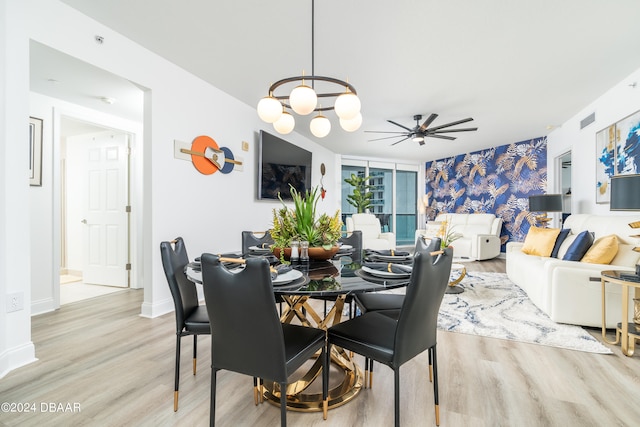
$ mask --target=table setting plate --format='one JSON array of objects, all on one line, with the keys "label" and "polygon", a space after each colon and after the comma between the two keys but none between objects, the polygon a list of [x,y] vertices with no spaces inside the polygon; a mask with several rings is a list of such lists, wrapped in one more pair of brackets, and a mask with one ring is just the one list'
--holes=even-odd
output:
[{"label": "table setting plate", "polygon": [[287,285],[303,277],[303,272],[294,269],[282,274],[278,274],[276,278],[272,280],[274,286],[278,286]]},{"label": "table setting plate", "polygon": [[271,248],[269,247],[264,248],[257,246],[250,246],[249,249],[250,252],[254,254],[270,254],[271,252]]},{"label": "table setting plate", "polygon": [[412,260],[412,256],[411,255],[401,256],[390,256],[375,254],[371,254],[367,255],[367,259],[369,259],[373,261],[394,262],[406,262]]},{"label": "table setting plate", "polygon": [[383,278],[389,278],[393,279],[404,278],[409,278],[411,275],[411,273],[396,273],[385,271],[377,270],[370,268],[364,265],[361,269],[365,272],[371,275]]}]

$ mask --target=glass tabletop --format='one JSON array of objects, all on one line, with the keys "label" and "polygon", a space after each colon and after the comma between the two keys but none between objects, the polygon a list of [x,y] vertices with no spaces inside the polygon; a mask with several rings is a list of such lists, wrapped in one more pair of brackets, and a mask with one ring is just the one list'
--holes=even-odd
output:
[{"label": "glass tabletop", "polygon": [[[301,295],[326,297],[365,292],[373,292],[406,286],[409,281],[408,277],[393,278],[385,277],[378,277],[362,270],[360,263],[354,263],[350,257],[346,256],[337,259],[325,261],[311,261],[305,264],[295,264],[291,266],[302,273],[302,277],[289,283],[274,285],[274,294],[279,295]],[[190,263],[185,270],[187,277],[197,283],[202,283],[200,268],[198,263]]]}]

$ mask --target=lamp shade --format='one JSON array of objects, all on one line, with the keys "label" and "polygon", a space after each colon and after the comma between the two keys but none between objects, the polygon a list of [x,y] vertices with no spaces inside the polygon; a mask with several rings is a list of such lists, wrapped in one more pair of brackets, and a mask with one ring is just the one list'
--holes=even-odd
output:
[{"label": "lamp shade", "polygon": [[640,174],[634,174],[632,175],[619,175],[611,177],[611,188],[610,211],[635,211],[640,210]]},{"label": "lamp shade", "polygon": [[562,195],[558,194],[544,194],[540,195],[534,195],[529,197],[529,212],[562,212],[563,208],[562,201]]}]

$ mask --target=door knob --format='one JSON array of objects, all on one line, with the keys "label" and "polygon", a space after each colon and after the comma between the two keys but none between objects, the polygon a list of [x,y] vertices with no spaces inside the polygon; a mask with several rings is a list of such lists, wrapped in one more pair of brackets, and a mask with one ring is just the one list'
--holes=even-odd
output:
[{"label": "door knob", "polygon": [[81,222],[84,224],[87,224],[87,220],[85,219],[84,218]]}]

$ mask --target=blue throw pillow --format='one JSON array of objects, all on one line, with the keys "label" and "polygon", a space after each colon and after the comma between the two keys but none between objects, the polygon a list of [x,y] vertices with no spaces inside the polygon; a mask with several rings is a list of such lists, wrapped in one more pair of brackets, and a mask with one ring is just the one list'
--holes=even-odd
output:
[{"label": "blue throw pillow", "polygon": [[550,256],[557,259],[558,255],[559,249],[561,245],[569,234],[571,230],[572,229],[562,229],[556,239],[552,252]]},{"label": "blue throw pillow", "polygon": [[593,243],[594,238],[593,234],[585,230],[577,235],[576,239],[572,243],[568,249],[562,260],[580,261],[584,255]]}]

